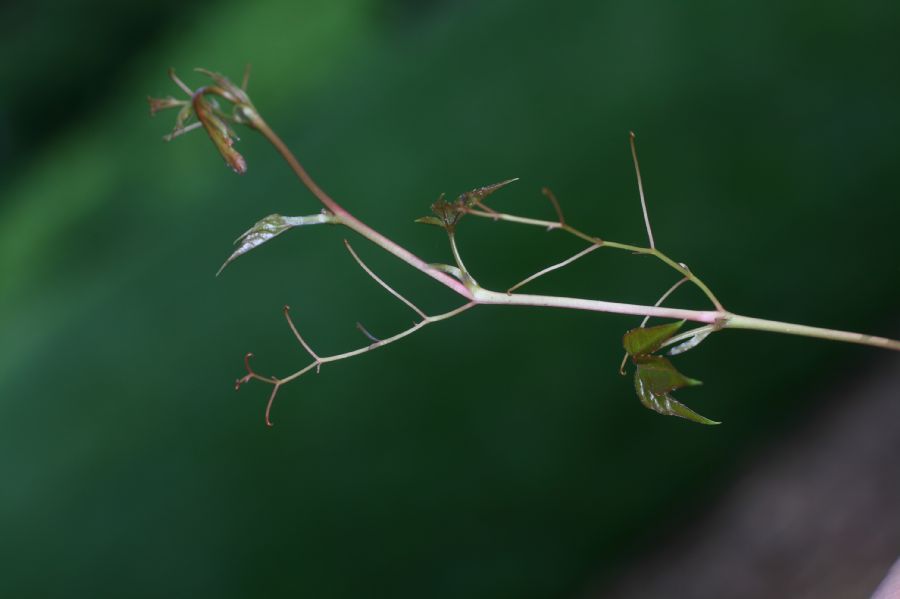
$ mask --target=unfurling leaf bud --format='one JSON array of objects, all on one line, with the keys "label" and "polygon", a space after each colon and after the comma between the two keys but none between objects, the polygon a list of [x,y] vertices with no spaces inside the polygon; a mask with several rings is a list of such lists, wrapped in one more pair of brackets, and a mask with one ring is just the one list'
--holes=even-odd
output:
[{"label": "unfurling leaf bud", "polygon": [[671,397],[671,392],[684,387],[703,384],[700,381],[686,377],[677,370],[668,359],[660,356],[643,356],[638,358],[634,380],[635,390],[641,402],[644,406],[661,414],[681,417],[696,422],[707,425],[715,425],[720,423],[700,415]]},{"label": "unfurling leaf bud", "polygon": [[242,155],[233,148],[233,142],[237,137],[234,133],[216,113],[214,108],[204,97],[198,97],[193,101],[194,111],[221,155],[232,170],[239,174],[244,174],[247,170],[246,162]]},{"label": "unfurling leaf bud", "polygon": [[246,253],[279,235],[290,228],[306,225],[332,223],[337,222],[333,214],[325,211],[315,215],[294,217],[272,214],[262,219],[233,242],[239,246],[229,257],[220,268],[216,275],[220,274],[226,266],[238,257]]},{"label": "unfurling leaf bud", "polygon": [[517,178],[507,180],[478,188],[460,195],[457,200],[467,208],[470,208],[481,203],[487,196],[507,185],[518,180]]},{"label": "unfurling leaf bud", "polygon": [[[148,98],[152,115],[161,110],[178,107],[182,107],[177,117],[174,131],[163,138],[168,141],[202,125],[228,166],[239,174],[245,173],[247,168],[246,159],[232,147],[237,137],[225,121],[255,128],[262,122],[245,90],[237,86],[221,74],[201,69],[196,69],[213,79],[214,84],[193,90],[181,81],[170,68],[170,77],[188,96],[189,100],[177,100],[172,97],[160,98]],[[216,98],[224,99],[233,105],[232,113],[228,114],[220,108]],[[187,124],[194,115],[200,123]]]}]

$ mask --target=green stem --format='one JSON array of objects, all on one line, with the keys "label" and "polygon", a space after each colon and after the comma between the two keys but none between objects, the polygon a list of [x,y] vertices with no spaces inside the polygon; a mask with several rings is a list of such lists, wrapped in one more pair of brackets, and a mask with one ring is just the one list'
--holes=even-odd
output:
[{"label": "green stem", "polygon": [[297,371],[290,375],[280,379],[266,379],[262,377],[256,377],[272,384],[286,384],[298,378],[307,372],[324,364],[353,357],[393,343],[405,337],[430,324],[451,318],[475,306],[477,302],[472,301],[449,311],[433,316],[429,316],[410,327],[392,336],[372,343],[364,347],[339,354],[319,357],[311,363],[302,369]]},{"label": "green stem", "polygon": [[691,271],[670,258],[658,249],[627,244],[606,240],[585,233],[567,224],[558,222],[524,217],[503,213],[491,213],[474,210],[469,210],[470,214],[491,219],[543,227],[549,230],[558,229],[566,232],[587,242],[602,246],[631,252],[639,254],[654,256],[686,278],[702,291],[719,311],[724,311],[723,305],[704,282]]},{"label": "green stem", "polygon": [[477,286],[477,284],[465,266],[463,262],[457,246],[454,233],[448,230],[448,236],[452,254],[457,266],[462,274],[464,279],[471,281],[471,283]]},{"label": "green stem", "polygon": [[[261,133],[277,150],[301,181],[334,216],[336,220],[469,300],[465,307],[424,321],[415,327],[377,344],[373,348],[403,337],[425,324],[450,317],[475,304],[494,304],[553,307],[688,320],[714,325],[718,328],[752,329],[855,343],[900,351],[900,341],[869,335],[747,317],[727,312],[706,285],[689,270],[656,249],[603,240],[586,234],[566,224],[499,213],[491,213],[469,210],[473,214],[493,219],[563,230],[590,243],[642,254],[652,255],[674,269],[701,289],[717,308],[713,311],[688,310],[564,297],[500,293],[483,289],[472,281],[468,286],[436,268],[358,220],[331,198],[316,184],[282,140],[272,131],[255,110],[245,107],[245,115],[250,125]],[[451,247],[458,265],[465,272],[455,241],[451,234]],[[363,349],[326,359],[321,362],[342,359],[369,350]],[[301,373],[296,373],[281,382],[286,382]]]},{"label": "green stem", "polygon": [[851,332],[796,324],[763,319],[743,316],[734,314],[728,314],[720,328],[746,329],[817,338],[873,346],[896,351],[900,351],[900,341],[887,338]]}]

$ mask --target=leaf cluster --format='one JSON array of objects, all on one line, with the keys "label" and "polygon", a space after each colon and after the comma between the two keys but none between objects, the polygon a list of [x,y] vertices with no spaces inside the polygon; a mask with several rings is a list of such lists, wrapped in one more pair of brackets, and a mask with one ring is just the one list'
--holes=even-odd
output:
[{"label": "leaf cluster", "polygon": [[686,387],[701,385],[701,381],[687,377],[677,370],[668,358],[654,354],[685,325],[684,320],[652,327],[638,327],[627,332],[623,338],[623,346],[635,365],[634,386],[639,399],[644,406],[661,414],[681,417],[699,423],[709,425],[721,424],[697,413],[673,398],[671,394],[676,390]]}]

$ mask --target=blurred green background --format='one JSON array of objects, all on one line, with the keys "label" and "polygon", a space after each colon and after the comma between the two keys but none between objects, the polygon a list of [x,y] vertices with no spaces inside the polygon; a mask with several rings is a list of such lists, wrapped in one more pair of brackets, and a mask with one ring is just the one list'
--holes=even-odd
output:
[{"label": "blurred green background", "polygon": [[[729,309],[743,314],[898,336],[898,174],[900,7],[896,2],[422,2],[395,0],[116,3],[37,0],[1,8],[0,178],[0,596],[572,597],[604,586],[664,540],[692,526],[753,458],[815,417],[833,390],[897,361],[874,349],[748,332],[725,332],[678,361],[683,370],[707,384],[681,392],[684,402],[725,425],[709,428],[654,414],[639,406],[628,379],[617,376],[621,336],[638,318],[518,308],[480,308],[372,354],[335,364],[284,388],[274,409],[275,428],[262,425],[267,388],[258,384],[232,390],[249,350],[260,372],[284,375],[307,363],[279,311],[288,302],[304,335],[322,355],[360,346],[356,320],[381,337],[410,325],[411,314],[357,269],[340,242],[349,232],[327,227],[291,231],[213,276],[237,235],[266,213],[311,214],[320,208],[264,142],[248,132],[238,146],[250,164],[244,178],[229,172],[201,131],[164,145],[175,114],[148,118],[145,97],[179,93],[165,76],[171,65],[194,87],[204,80],[189,69],[199,65],[239,78],[245,62],[254,66],[249,90],[257,106],[326,190],[358,217],[431,261],[450,259],[441,231],[413,224],[435,198],[516,176],[522,180],[491,198],[495,208],[552,219],[541,185],[554,189],[570,222],[607,239],[641,243],[645,238],[626,135],[635,129],[657,244],[703,276]],[[500,289],[583,247],[560,234],[471,218],[458,234],[468,265],[485,287]],[[675,278],[650,260],[604,250],[532,285],[530,290],[650,304]],[[383,277],[431,313],[456,305],[454,295],[359,238],[349,237],[362,257]],[[672,304],[702,308],[704,298],[684,288]]]}]

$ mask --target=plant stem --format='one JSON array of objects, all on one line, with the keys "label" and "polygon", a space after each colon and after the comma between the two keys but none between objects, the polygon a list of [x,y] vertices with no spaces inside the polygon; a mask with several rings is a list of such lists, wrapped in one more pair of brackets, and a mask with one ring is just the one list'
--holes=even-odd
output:
[{"label": "plant stem", "polygon": [[623,250],[641,254],[653,256],[660,260],[697,286],[709,299],[717,310],[724,311],[723,305],[702,280],[685,267],[670,258],[658,249],[627,244],[606,240],[585,233],[565,223],[524,217],[498,212],[490,213],[474,210],[468,210],[470,214],[491,219],[543,227],[548,230],[559,229],[590,243],[611,248]]},{"label": "plant stem", "polygon": [[472,299],[471,293],[463,283],[444,273],[433,268],[417,256],[357,219],[335,201],[323,190],[319,187],[276,133],[254,112],[251,123],[275,148],[302,182],[313,194],[341,223],[384,249],[467,299]]},{"label": "plant stem", "polygon": [[[611,302],[568,297],[502,293],[476,288],[474,292],[474,300],[480,304],[511,305],[566,308],[571,309],[685,320],[710,324],[716,329],[742,329],[772,332],[846,342],[900,351],[900,341],[887,338],[851,332],[748,317],[724,311],[701,311]],[[691,331],[686,337],[692,336],[695,332]]]},{"label": "plant stem", "polygon": [[640,316],[647,316],[691,321],[712,324],[723,318],[726,313],[715,311],[703,311],[651,306],[558,296],[552,296],[496,292],[477,287],[474,291],[474,300],[480,304],[532,306],[537,307],[552,307]]},{"label": "plant stem", "polygon": [[770,332],[831,340],[865,345],[900,351],[900,341],[887,338],[851,332],[796,324],[743,316],[729,313],[725,318],[721,328],[745,329]]},{"label": "plant stem", "polygon": [[319,357],[302,369],[286,377],[266,382],[276,382],[280,385],[293,381],[312,369],[327,363],[342,360],[362,354],[397,341],[430,324],[451,318],[475,306],[476,302],[472,301],[449,311],[435,316],[429,316],[425,319],[416,323],[411,327],[392,336],[372,343],[364,347],[339,354]]},{"label": "plant stem", "polygon": [[[562,230],[593,244],[654,256],[678,272],[702,290],[717,308],[711,311],[690,310],[557,296],[500,293],[482,288],[472,281],[469,286],[441,271],[434,268],[417,256],[357,219],[325,193],[310,176],[287,146],[254,110],[249,116],[251,125],[271,143],[303,183],[338,221],[415,268],[431,277],[470,301],[465,306],[435,317],[430,317],[411,328],[394,336],[362,349],[318,360],[318,364],[346,358],[395,341],[430,323],[449,318],[477,304],[539,306],[687,320],[713,325],[717,328],[751,329],[854,343],[900,351],[900,341],[862,334],[747,317],[727,312],[709,288],[688,269],[656,249],[603,240],[585,233],[565,223],[473,210],[468,213],[492,219]],[[279,382],[284,383],[304,373],[305,369]],[[454,256],[462,269],[462,264],[453,242]]]}]

